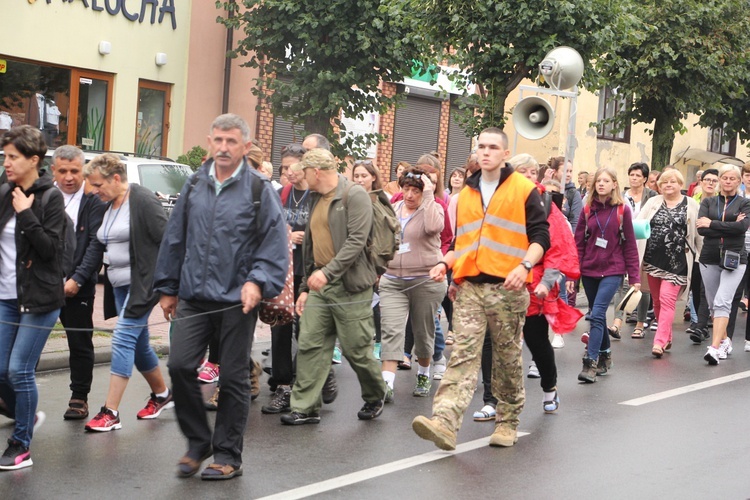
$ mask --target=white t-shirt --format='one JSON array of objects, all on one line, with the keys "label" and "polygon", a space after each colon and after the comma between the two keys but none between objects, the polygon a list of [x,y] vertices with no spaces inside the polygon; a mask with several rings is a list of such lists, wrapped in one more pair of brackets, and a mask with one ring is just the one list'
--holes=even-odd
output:
[{"label": "white t-shirt", "polygon": [[68,216],[72,219],[74,227],[77,227],[78,221],[78,214],[80,209],[80,205],[84,192],[84,182],[76,193],[72,194],[67,194],[61,191],[63,195],[64,200],[65,210]]},{"label": "white t-shirt", "polygon": [[16,276],[16,259],[17,255],[15,238],[16,216],[15,213],[5,226],[0,233],[0,299],[5,300],[17,299]]},{"label": "white t-shirt", "polygon": [[480,189],[482,197],[483,208],[485,212],[486,212],[492,197],[497,188],[499,184],[499,179],[491,182],[486,182],[482,179],[480,183]]}]

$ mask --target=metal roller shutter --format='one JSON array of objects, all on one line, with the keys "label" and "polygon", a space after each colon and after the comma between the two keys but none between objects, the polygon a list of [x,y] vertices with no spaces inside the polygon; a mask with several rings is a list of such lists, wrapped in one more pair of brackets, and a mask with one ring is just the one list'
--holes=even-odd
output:
[{"label": "metal roller shutter", "polygon": [[449,186],[450,175],[455,168],[462,167],[471,151],[472,143],[472,138],[466,136],[464,131],[457,122],[456,117],[459,111],[457,105],[452,105],[450,109],[451,116],[449,122],[448,140],[447,145],[445,181],[446,186]]},{"label": "metal roller shutter", "polygon": [[408,96],[405,100],[403,106],[397,108],[395,114],[393,151],[390,180],[395,180],[395,172],[396,166],[401,160],[414,164],[421,155],[438,149],[441,101],[433,99],[412,96]]},{"label": "metal roller shutter", "polygon": [[274,167],[273,179],[278,181],[279,175],[278,169],[281,164],[281,149],[286,146],[295,142],[301,142],[303,138],[304,127],[301,125],[293,126],[292,122],[278,116],[274,116],[274,123],[272,144],[271,157],[271,162]]}]

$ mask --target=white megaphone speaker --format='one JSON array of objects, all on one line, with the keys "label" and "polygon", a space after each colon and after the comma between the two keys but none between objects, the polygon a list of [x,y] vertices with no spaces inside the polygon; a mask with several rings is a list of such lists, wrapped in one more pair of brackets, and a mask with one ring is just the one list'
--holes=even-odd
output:
[{"label": "white megaphone speaker", "polygon": [[545,100],[536,96],[523,98],[515,107],[512,114],[516,131],[523,137],[532,140],[537,140],[546,136],[552,129],[554,125],[555,113],[551,105]]},{"label": "white megaphone speaker", "polygon": [[561,46],[556,48],[549,52],[539,66],[541,74],[546,82],[555,90],[563,91],[572,88],[578,84],[583,75],[584,67],[583,59],[575,49],[565,46]]}]

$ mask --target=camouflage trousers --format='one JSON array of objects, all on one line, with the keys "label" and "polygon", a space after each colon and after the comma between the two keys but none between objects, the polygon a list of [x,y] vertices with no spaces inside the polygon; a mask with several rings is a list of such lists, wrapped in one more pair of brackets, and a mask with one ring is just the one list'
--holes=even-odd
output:
[{"label": "camouflage trousers", "polygon": [[448,366],[433,401],[433,415],[455,433],[460,428],[464,414],[473,397],[477,384],[478,372],[480,368],[484,338],[487,331],[492,335],[492,394],[498,399],[496,424],[503,424],[513,429],[517,428],[525,400],[523,377],[521,335],[530,298],[525,286],[521,291],[508,291],[500,284],[476,284],[464,281],[460,286],[454,306],[453,319],[455,341]]}]

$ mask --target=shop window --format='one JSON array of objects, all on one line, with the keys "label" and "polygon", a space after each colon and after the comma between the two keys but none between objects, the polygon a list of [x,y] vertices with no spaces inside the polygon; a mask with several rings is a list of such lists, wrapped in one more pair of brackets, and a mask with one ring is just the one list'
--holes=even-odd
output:
[{"label": "shop window", "polygon": [[14,126],[31,125],[41,130],[49,147],[53,148],[67,142],[68,137],[70,84],[71,70],[28,62],[17,61],[0,56],[7,61],[5,72],[0,74],[0,134]]},{"label": "shop window", "polygon": [[597,121],[600,122],[597,129],[597,138],[602,139],[629,143],[630,139],[630,124],[628,123],[624,128],[615,130],[615,126],[611,123],[600,123],[604,120],[611,119],[615,117],[625,109],[628,104],[627,99],[618,93],[616,88],[611,88],[607,86],[600,91],[599,100],[598,116]]},{"label": "shop window", "polygon": [[63,144],[73,144],[85,149],[100,150],[109,148],[109,141],[113,76],[108,74],[54,66],[10,58],[0,54],[0,59],[5,61],[5,72],[0,74],[0,134],[12,127],[26,124],[40,128],[49,147],[54,148]]},{"label": "shop window", "polygon": [[736,134],[732,136],[725,134],[724,127],[718,127],[709,129],[708,141],[708,145],[707,149],[711,152],[732,156],[736,155],[737,138]]},{"label": "shop window", "polygon": [[167,149],[167,140],[169,125],[170,85],[162,83],[140,80],[139,85],[137,119],[136,126],[135,153],[141,156],[162,156]]}]

